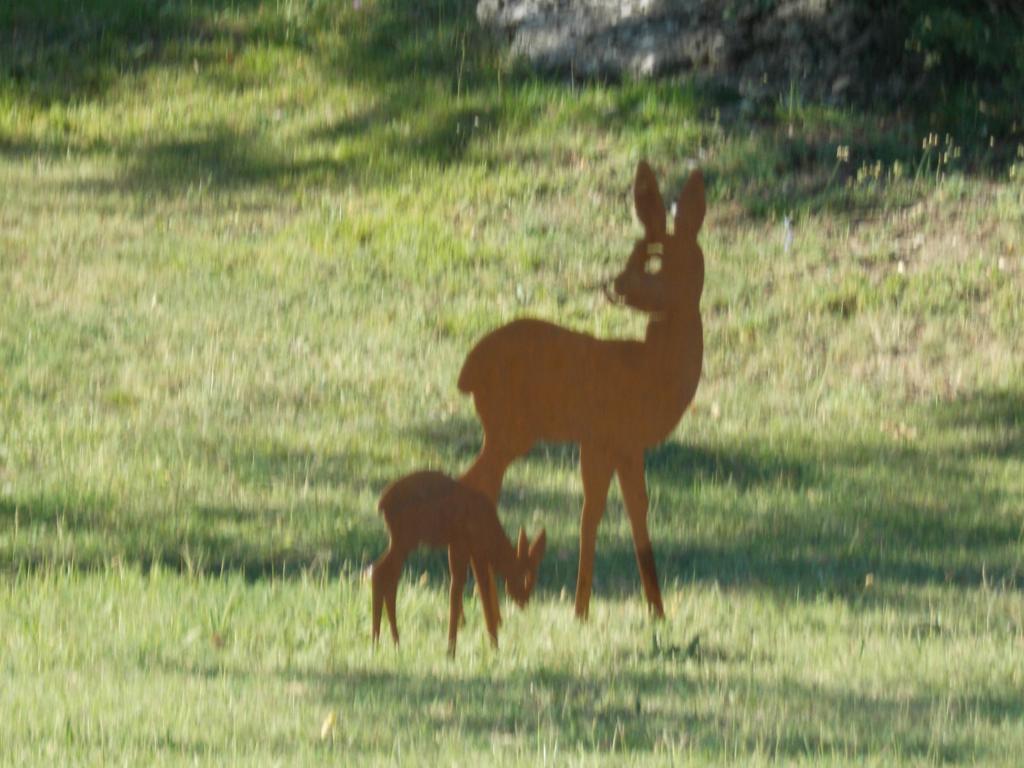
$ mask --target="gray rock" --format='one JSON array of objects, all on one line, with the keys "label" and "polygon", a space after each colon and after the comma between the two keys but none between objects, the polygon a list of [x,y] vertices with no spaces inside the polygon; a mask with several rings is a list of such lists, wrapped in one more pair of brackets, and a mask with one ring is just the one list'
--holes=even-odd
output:
[{"label": "gray rock", "polygon": [[874,39],[865,4],[854,0],[712,0],[478,0],[477,17],[482,25],[509,41],[512,54],[525,59],[541,70],[573,72],[582,75],[651,77],[682,70],[723,77],[747,93],[755,89],[786,89],[796,82],[803,92],[838,100],[855,90],[849,86],[860,78],[850,54],[866,59]]}]

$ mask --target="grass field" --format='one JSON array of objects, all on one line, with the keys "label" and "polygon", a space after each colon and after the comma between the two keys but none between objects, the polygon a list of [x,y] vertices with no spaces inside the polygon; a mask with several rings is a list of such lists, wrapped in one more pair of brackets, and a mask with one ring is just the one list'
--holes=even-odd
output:
[{"label": "grass field", "polygon": [[[932,135],[927,123],[809,104],[791,96],[752,116],[729,92],[692,80],[610,84],[533,79],[509,63],[476,29],[471,1],[73,3],[53,0],[1,11],[0,123],[0,764],[346,764],[1019,764],[1024,733],[1024,134],[980,134],[981,116],[967,116],[963,135]],[[414,558],[398,597],[403,647],[371,650],[369,589],[362,573],[387,542],[374,502],[387,481],[421,466],[460,471],[473,459],[482,437],[471,404],[454,387],[463,356],[484,331],[525,313],[605,336],[640,336],[644,319],[608,305],[593,286],[621,267],[639,230],[630,210],[632,172],[646,156],[673,198],[693,164],[707,172],[705,371],[695,404],[667,443],[647,455],[653,541],[666,596],[666,622],[647,618],[617,488],[599,534],[591,621],[572,619],[581,490],[574,448],[542,445],[510,471],[499,509],[507,530],[548,528],[549,547],[535,598],[525,612],[506,605],[500,653],[488,647],[477,601],[469,600],[456,661],[445,658],[446,572],[441,554]]]}]

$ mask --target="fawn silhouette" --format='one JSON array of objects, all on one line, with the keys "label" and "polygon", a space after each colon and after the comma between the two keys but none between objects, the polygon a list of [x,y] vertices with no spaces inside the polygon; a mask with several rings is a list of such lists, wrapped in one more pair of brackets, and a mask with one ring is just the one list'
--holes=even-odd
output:
[{"label": "fawn silhouette", "polygon": [[634,204],[645,234],[635,244],[623,271],[604,290],[611,302],[628,306],[650,315],[644,340],[603,340],[536,319],[518,319],[485,335],[469,353],[457,381],[461,392],[471,394],[484,431],[482,450],[461,479],[497,503],[506,467],[539,440],[579,443],[584,494],[575,611],[580,620],[588,616],[597,530],[604,512],[612,474],[617,473],[631,527],[638,566],[647,602],[658,618],[664,613],[647,523],[648,503],[644,472],[644,450],[661,442],[671,433],[695,395],[702,369],[703,335],[699,306],[704,280],[704,257],[696,239],[706,211],[704,181],[700,170],[693,171],[678,197],[672,235],[666,231],[666,211],[652,168],[642,160],[635,171]]},{"label": "fawn silhouette", "polygon": [[518,547],[514,549],[498,519],[494,504],[482,493],[438,471],[418,471],[391,483],[383,492],[378,505],[389,531],[389,548],[372,566],[373,622],[372,636],[375,644],[379,641],[382,605],[386,605],[393,641],[398,645],[399,639],[396,618],[396,595],[402,567],[409,553],[421,545],[436,548],[447,548],[451,581],[450,591],[449,654],[454,657],[458,625],[462,617],[463,593],[468,567],[472,567],[478,587],[487,628],[495,648],[498,642],[497,631],[501,621],[494,576],[504,577],[507,592],[519,606],[525,606],[535,586],[537,571],[546,547],[546,534],[543,530],[529,546],[525,531],[520,529]]}]

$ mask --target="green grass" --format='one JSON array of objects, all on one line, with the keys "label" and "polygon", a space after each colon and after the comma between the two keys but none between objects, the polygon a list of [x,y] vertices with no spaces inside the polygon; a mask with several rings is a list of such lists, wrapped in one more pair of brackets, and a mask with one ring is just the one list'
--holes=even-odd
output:
[{"label": "green grass", "polygon": [[[438,593],[410,585],[398,596],[405,646],[372,652],[366,640],[367,585],[352,578],[244,581],[236,575],[192,579],[158,569],[148,575],[114,569],[84,577],[55,573],[11,581],[2,596],[7,642],[1,735],[10,764],[67,762],[182,763],[322,762],[465,763],[588,763],[773,762],[913,764],[978,761],[1011,764],[1024,745],[1020,728],[1020,604],[1017,596],[991,588],[924,587],[915,594],[929,605],[909,606],[895,599],[771,599],[755,590],[696,584],[670,592],[668,621],[653,629],[636,601],[598,601],[584,636],[572,616],[571,600],[543,599],[524,613],[506,612],[500,655],[486,645],[480,616],[470,610],[456,663],[446,659]],[[333,712],[336,726],[321,739],[322,724]],[[1003,623],[1016,613],[1016,629]]]},{"label": "green grass", "polygon": [[[532,79],[476,30],[471,2],[101,3],[50,2],[1,12],[0,121],[0,741],[3,764],[608,763],[1015,764],[1024,748],[1024,606],[1019,575],[1024,557],[1024,155],[1019,136],[936,138],[909,122],[781,98],[775,111],[746,117],[731,94],[689,80],[610,84]],[[592,285],[620,268],[638,231],[630,209],[632,171],[644,156],[673,196],[693,163],[707,170],[705,372],[694,406],[667,443],[647,456],[652,532],[670,618],[660,625],[646,619],[620,495],[614,489],[599,537],[592,621],[572,620],[580,483],[574,449],[543,445],[509,472],[500,509],[507,530],[548,528],[549,547],[535,599],[523,613],[507,604],[499,654],[488,648],[476,600],[470,600],[455,663],[444,657],[447,590],[442,555],[414,557],[398,597],[403,648],[369,648],[369,588],[360,576],[387,541],[374,502],[387,481],[423,465],[459,472],[474,458],[481,436],[470,402],[454,386],[464,354],[485,330],[526,313],[606,336],[640,336],[644,320],[607,305]],[[793,220],[793,246],[783,249],[783,216]],[[337,725],[323,740],[320,726],[332,711]]]}]

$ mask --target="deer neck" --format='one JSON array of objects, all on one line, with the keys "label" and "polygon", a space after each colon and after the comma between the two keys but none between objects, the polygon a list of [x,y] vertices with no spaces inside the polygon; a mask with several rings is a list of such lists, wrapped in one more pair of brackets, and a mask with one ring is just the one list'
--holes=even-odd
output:
[{"label": "deer neck", "polygon": [[649,322],[643,346],[644,363],[638,372],[643,379],[637,382],[636,391],[643,394],[639,399],[652,420],[653,432],[645,437],[650,444],[659,442],[673,429],[692,400],[700,378],[703,356],[703,333],[699,309],[696,305],[685,309],[677,309]]},{"label": "deer neck", "polygon": [[644,343],[644,348],[650,362],[658,367],[667,365],[671,368],[678,366],[687,367],[687,363],[702,360],[703,346],[703,334],[699,306],[695,304],[689,306],[677,307],[658,317],[653,317],[648,323]]}]

